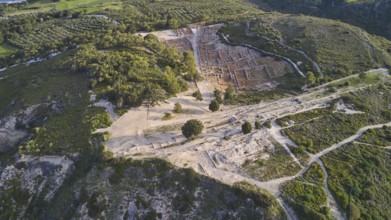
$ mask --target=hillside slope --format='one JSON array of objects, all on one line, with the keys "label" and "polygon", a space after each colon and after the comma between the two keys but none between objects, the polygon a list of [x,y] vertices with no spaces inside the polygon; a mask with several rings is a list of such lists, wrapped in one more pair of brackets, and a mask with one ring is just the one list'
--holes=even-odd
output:
[{"label": "hillside slope", "polygon": [[391,1],[387,0],[324,0],[313,1],[303,0],[282,0],[278,1],[268,0],[254,0],[252,1],[265,9],[298,14],[304,14],[340,20],[350,24],[358,26],[366,30],[370,33],[386,37],[386,38],[391,39]]},{"label": "hillside slope", "polygon": [[371,35],[361,29],[342,22],[308,16],[298,15],[289,15],[277,13],[268,13],[250,22],[232,23],[223,30],[223,33],[227,35],[230,41],[237,43],[246,43],[269,52],[288,57],[298,64],[302,70],[310,70],[323,77],[337,78],[373,68],[384,66],[390,66],[391,62],[391,42],[383,38]]}]

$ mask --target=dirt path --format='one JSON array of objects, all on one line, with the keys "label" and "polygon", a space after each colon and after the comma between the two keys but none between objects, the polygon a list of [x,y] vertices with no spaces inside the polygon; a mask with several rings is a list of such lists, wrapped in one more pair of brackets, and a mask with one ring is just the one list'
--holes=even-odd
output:
[{"label": "dirt path", "polygon": [[192,42],[193,52],[195,59],[196,64],[197,72],[201,73],[200,66],[200,62],[198,48],[198,36],[199,28],[197,27],[198,28],[193,28],[191,29],[193,33],[193,40]]},{"label": "dirt path", "polygon": [[281,127],[276,123],[276,119],[275,119],[271,121],[271,123],[272,127],[269,130],[272,137],[278,142],[282,145],[292,158],[302,169],[303,167],[300,162],[291,151],[288,145],[292,146],[296,146],[296,145],[292,140],[287,137],[282,135],[280,131],[281,131],[282,127]]},{"label": "dirt path", "polygon": [[[278,43],[282,46],[295,51],[301,54],[308,60],[313,64],[317,71],[320,75],[323,75],[323,73],[319,65],[304,52],[300,50],[289,46],[283,43],[283,41],[279,41]],[[269,40],[271,40],[265,37],[252,32],[250,33],[249,31],[250,27],[250,23],[248,20],[246,23],[246,27],[245,32],[246,36],[257,36],[264,39]],[[285,59],[288,59],[297,71],[298,72],[304,77],[304,74],[301,72],[296,64],[287,58]],[[271,53],[270,51],[269,53]],[[280,54],[279,56],[281,56]]]},{"label": "dirt path", "polygon": [[325,176],[324,183],[323,182],[324,186],[328,199],[327,197],[327,203],[329,208],[330,206],[330,211],[334,217],[335,218],[338,220],[340,220],[345,219],[344,215],[339,211],[339,208],[337,204],[328,187],[328,179],[329,177],[326,169],[323,163],[319,158],[317,161],[321,167]]},{"label": "dirt path", "polygon": [[386,149],[391,149],[391,146],[383,146],[372,144],[366,143],[355,141],[354,142],[354,143],[362,145],[372,146],[381,148]]},{"label": "dirt path", "polygon": [[360,129],[355,135],[351,136],[340,142],[336,144],[335,144],[328,148],[318,153],[311,156],[309,161],[311,161],[308,163],[312,163],[319,159],[319,158],[332,151],[348,143],[352,142],[363,135],[363,133],[367,131],[369,129],[380,128],[384,126],[391,126],[391,122],[388,122],[390,123],[366,126]]},{"label": "dirt path", "polygon": [[114,122],[111,127],[104,129],[98,129],[97,132],[106,132],[106,131],[111,133],[111,137],[106,143],[114,153],[118,152],[120,150],[124,147],[135,146],[142,146],[148,144],[148,142],[143,135],[143,131],[148,128],[147,115],[148,117],[148,109],[145,107],[140,107],[132,109],[127,113]]},{"label": "dirt path", "polygon": [[291,220],[297,220],[299,219],[293,209],[284,202],[281,197],[278,197],[277,200],[278,202],[284,210],[286,214],[288,219]]},{"label": "dirt path", "polygon": [[323,72],[318,64],[303,51],[292,47],[288,45],[286,45],[283,41],[279,41],[279,44],[291,50],[293,50],[302,55],[309,61],[312,63],[318,73],[322,76],[323,76]]},{"label": "dirt path", "polygon": [[113,122],[114,121],[115,121],[119,119],[119,116],[115,113],[114,109],[115,107],[112,103],[107,100],[100,100],[100,101],[94,104],[94,106],[101,107],[102,107],[106,108],[106,110],[110,116]]},{"label": "dirt path", "polygon": [[[308,89],[308,91],[312,91],[317,90],[324,88],[325,88],[329,85],[333,84],[346,80],[354,78],[359,76],[359,74],[356,74],[352,75],[335,80],[332,81],[321,85],[319,86]],[[387,76],[389,73],[388,69],[384,68],[379,68],[377,69],[372,69],[365,72],[366,73],[371,73],[369,74],[378,73],[384,75],[382,76]]]}]

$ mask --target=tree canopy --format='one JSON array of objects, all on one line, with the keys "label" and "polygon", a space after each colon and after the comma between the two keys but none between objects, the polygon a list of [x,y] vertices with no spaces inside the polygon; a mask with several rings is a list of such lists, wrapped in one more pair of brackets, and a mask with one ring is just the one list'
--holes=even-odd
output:
[{"label": "tree canopy", "polygon": [[186,122],[182,128],[182,133],[185,137],[189,139],[190,138],[198,136],[202,131],[204,127],[201,121],[200,121],[196,119],[191,119]]},{"label": "tree canopy", "polygon": [[251,132],[252,130],[252,126],[250,122],[246,121],[242,124],[242,132],[245,134],[247,134]]},{"label": "tree canopy", "polygon": [[209,105],[209,109],[213,112],[214,112],[219,110],[220,106],[219,102],[215,101],[217,100],[212,100],[210,104]]},{"label": "tree canopy", "polygon": [[95,44],[87,44],[81,45],[71,61],[72,68],[81,72],[87,72],[90,78],[90,86],[109,98],[113,103],[130,106],[137,106],[143,103],[154,106],[168,97],[186,90],[188,86],[182,77],[183,72],[188,74],[192,70],[192,66],[187,67],[183,62],[191,64],[188,60],[189,55],[184,56],[175,49],[171,47],[166,47],[160,44],[155,36],[151,35],[144,37],[116,32],[105,36],[105,37]]}]

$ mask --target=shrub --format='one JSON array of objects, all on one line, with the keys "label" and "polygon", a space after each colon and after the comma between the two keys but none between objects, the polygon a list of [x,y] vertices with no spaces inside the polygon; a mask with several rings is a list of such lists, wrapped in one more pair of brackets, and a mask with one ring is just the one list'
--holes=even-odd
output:
[{"label": "shrub", "polygon": [[245,121],[242,125],[242,132],[245,134],[247,134],[251,132],[252,128],[251,123],[250,123],[247,121]]},{"label": "shrub", "polygon": [[226,92],[224,98],[224,99],[229,100],[234,98],[235,93],[235,89],[233,85],[229,85],[226,90]]},{"label": "shrub", "polygon": [[210,104],[209,105],[209,109],[213,112],[218,111],[220,106],[219,102],[216,100],[212,100]]},{"label": "shrub", "polygon": [[197,99],[197,100],[202,101],[203,99],[201,92],[198,90],[196,91],[191,95]]},{"label": "shrub", "polygon": [[270,129],[272,127],[271,122],[272,121],[268,120],[262,124],[262,126],[267,128]]},{"label": "shrub", "polygon": [[256,129],[260,129],[261,127],[261,125],[259,121],[256,121],[254,124],[254,125]]},{"label": "shrub", "polygon": [[173,118],[172,114],[170,113],[165,113],[163,117],[162,116],[162,120],[169,120]]},{"label": "shrub", "polygon": [[182,107],[180,103],[175,103],[174,109],[173,112],[176,113],[182,113],[183,111]]},{"label": "shrub", "polygon": [[196,119],[191,119],[186,122],[182,128],[182,133],[185,137],[189,139],[193,137],[198,136],[202,131],[204,127],[201,121],[200,121]]},{"label": "shrub", "polygon": [[217,89],[215,89],[214,92],[215,99],[220,105],[223,101],[222,98],[222,94],[221,90]]}]

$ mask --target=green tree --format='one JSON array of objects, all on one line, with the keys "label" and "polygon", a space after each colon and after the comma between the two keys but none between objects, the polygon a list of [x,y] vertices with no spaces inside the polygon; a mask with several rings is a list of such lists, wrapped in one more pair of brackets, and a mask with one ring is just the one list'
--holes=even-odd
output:
[{"label": "green tree", "polygon": [[154,84],[148,83],[145,89],[144,93],[145,103],[148,107],[157,105],[158,104],[166,99],[166,93],[158,84]]},{"label": "green tree", "polygon": [[259,121],[255,121],[254,125],[256,129],[260,129],[261,127],[261,125]]},{"label": "green tree", "polygon": [[194,97],[198,100],[201,101],[203,100],[202,94],[201,94],[200,90],[195,91],[192,95]]},{"label": "green tree", "polygon": [[359,208],[353,203],[350,204],[350,211],[349,209],[350,214],[349,212],[350,218],[352,220],[356,220],[360,219],[361,215],[361,212]]},{"label": "green tree", "polygon": [[213,99],[209,105],[209,109],[213,112],[218,111],[220,107],[220,105],[218,101],[214,100]]},{"label": "green tree", "polygon": [[189,139],[197,136],[201,133],[204,127],[201,121],[200,121],[196,119],[191,119],[186,122],[182,128],[182,133],[185,137]]},{"label": "green tree", "polygon": [[220,104],[223,102],[222,98],[222,94],[221,90],[220,90],[216,88],[214,91],[215,100]]},{"label": "green tree", "polygon": [[234,98],[235,92],[235,87],[231,84],[229,85],[228,86],[225,93],[224,99],[225,99],[229,100]]},{"label": "green tree", "polygon": [[175,103],[173,112],[176,113],[182,113],[183,111],[182,107],[180,103]]},{"label": "green tree", "polygon": [[158,42],[158,37],[152,34],[148,34],[144,37],[144,41],[145,40],[153,42]]},{"label": "green tree", "polygon": [[180,27],[180,24],[178,20],[174,19],[170,19],[169,21],[168,19],[168,25],[170,29],[176,29]]},{"label": "green tree", "polygon": [[167,91],[167,93],[171,95],[181,92],[182,89],[180,84],[179,84],[174,72],[173,71],[169,66],[167,66],[164,71],[164,75],[162,84],[163,88]]},{"label": "green tree", "polygon": [[192,52],[187,50],[183,52],[183,56],[182,69],[183,72],[187,74],[184,75],[185,80],[189,80],[188,81],[197,79],[196,78],[197,72],[196,67],[195,58]]},{"label": "green tree", "polygon": [[307,79],[307,83],[310,85],[315,85],[316,83],[316,78],[313,72],[311,71],[309,71],[308,74]]},{"label": "green tree", "polygon": [[197,19],[199,23],[200,22],[204,22],[208,19],[206,15],[202,14],[204,15],[199,15]]},{"label": "green tree", "polygon": [[247,121],[245,121],[242,125],[242,132],[245,134],[247,134],[251,132],[252,130],[252,128],[251,123],[250,123]]}]

